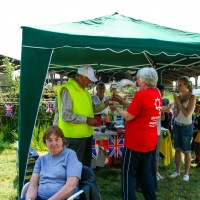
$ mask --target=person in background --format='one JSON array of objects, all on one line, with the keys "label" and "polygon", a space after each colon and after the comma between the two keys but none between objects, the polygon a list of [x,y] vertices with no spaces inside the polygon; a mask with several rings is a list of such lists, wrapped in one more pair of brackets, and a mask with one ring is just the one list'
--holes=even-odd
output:
[{"label": "person in background", "polygon": [[64,200],[73,194],[77,186],[78,182],[81,177],[82,169],[82,164],[78,160],[75,152],[72,150],[64,147],[65,142],[65,138],[61,129],[57,126],[51,126],[46,129],[43,137],[43,141],[46,145],[49,151],[49,153],[43,156],[41,156],[37,159],[30,182],[26,195],[26,200]]},{"label": "person in background", "polygon": [[194,140],[194,144],[195,158],[190,162],[193,163],[198,164],[195,166],[199,168],[200,166],[200,101],[197,101],[195,109],[196,115],[195,121],[194,125],[195,127],[193,132],[196,133],[196,136]]},{"label": "person in background", "polygon": [[[104,83],[103,82],[99,82],[96,86],[96,90],[97,92],[96,94],[91,96],[93,104],[96,105],[97,105],[109,99],[109,97],[105,96],[105,94],[106,88]],[[104,127],[105,125],[105,123],[109,121],[108,111],[108,107],[106,108],[100,112],[96,113],[95,112],[94,118],[99,122],[99,126],[103,125]],[[103,144],[104,150],[108,151],[108,140],[100,140],[96,141],[96,144],[100,146],[101,141]]]},{"label": "person in background", "polygon": [[158,141],[156,147],[155,155],[156,165],[156,175],[157,181],[162,180],[164,177],[160,175],[158,168],[159,168],[160,151],[161,139],[161,121],[164,120],[165,116],[163,111],[161,111],[161,115],[159,119],[159,122],[157,127],[158,135]]},{"label": "person in background", "polygon": [[[157,126],[158,132],[158,141],[156,147],[155,155],[156,163],[156,175],[157,181],[164,179],[164,177],[160,175],[159,170],[159,164],[160,154],[161,138],[162,140],[161,130],[162,122],[165,121],[165,118],[171,109],[173,105],[174,104],[166,104],[165,106],[163,105],[160,118],[159,119],[158,128]],[[163,94],[164,92],[159,88],[163,88],[162,89],[164,88],[160,86],[162,85],[158,86],[159,91],[161,92],[161,96],[163,97],[164,96]],[[165,100],[163,101],[163,100],[162,98],[162,102],[166,102],[165,101]]]},{"label": "person in background", "polygon": [[[165,118],[164,116],[164,120],[161,120],[161,127],[165,128],[169,130],[171,133],[171,117],[169,112],[164,112]],[[162,98],[162,102],[163,106],[166,106],[170,104],[169,99],[165,98],[164,99],[165,91],[165,87],[162,85],[158,85],[157,87],[159,90],[161,94]]]},{"label": "person in background", "polygon": [[[139,91],[135,93],[134,97],[131,103],[128,102],[123,99],[119,99],[119,101],[123,106],[127,107],[127,110],[124,110],[120,107],[113,101],[113,105],[109,105],[112,111],[118,110],[117,111],[122,117],[126,119],[126,130],[124,140],[124,146],[122,158],[122,192],[123,200],[131,200],[136,199],[135,194],[136,185],[135,178],[139,179],[143,195],[145,199],[156,199],[156,187],[153,176],[152,171],[152,157],[155,157],[155,150],[158,138],[158,134],[157,129],[158,121],[161,113],[162,105],[162,99],[160,93],[156,87],[157,82],[158,78],[157,73],[155,69],[146,67],[141,69],[137,72],[136,79],[137,84],[139,87]],[[117,94],[115,98],[118,98]]]},{"label": "person in background", "polygon": [[95,77],[93,68],[87,65],[79,67],[75,78],[69,78],[68,81],[59,87],[58,98],[59,122],[59,127],[63,130],[64,134],[67,139],[66,147],[73,149],[77,154],[78,159],[84,165],[91,167],[92,151],[92,142],[94,131],[94,126],[98,126],[98,121],[94,117],[94,113],[99,112],[105,109],[109,104],[109,99],[97,105],[93,105],[92,100],[87,88],[92,82],[96,82],[98,79]]},{"label": "person in background", "polygon": [[[195,108],[194,114],[193,112],[192,117],[193,131],[193,135],[191,145],[191,151],[194,151],[194,141],[196,137],[198,132],[197,127],[195,124],[195,122],[197,115],[198,111],[197,110],[197,105]],[[194,160],[191,160],[191,163],[194,164]]]},{"label": "person in background", "polygon": [[58,109],[58,99],[57,95],[58,93],[59,85],[57,85],[53,87],[53,89],[55,93],[56,96],[55,97],[53,105],[54,113],[55,115],[54,116],[53,125],[58,125],[58,116],[59,118]]},{"label": "person in background", "polygon": [[183,181],[189,181],[189,172],[191,160],[191,143],[193,131],[192,115],[194,111],[196,101],[196,97],[192,94],[192,84],[189,78],[185,76],[178,78],[178,89],[180,93],[178,97],[175,93],[174,96],[174,118],[175,116],[173,128],[174,145],[175,153],[176,171],[169,177],[175,178],[179,176],[180,176],[181,162],[181,153],[183,153],[184,154],[185,168],[183,179]]},{"label": "person in background", "polygon": [[[106,88],[104,83],[103,82],[99,82],[96,86],[96,90],[97,92],[96,94],[91,96],[93,104],[96,105],[97,105],[109,99],[109,97],[105,96],[105,94]],[[104,120],[104,123],[109,121],[108,112],[108,107],[103,110],[97,113],[95,113],[94,118],[99,122],[99,126],[104,125],[106,124],[102,124],[102,120]]]},{"label": "person in background", "polygon": [[58,109],[58,102],[57,95],[54,100],[53,108],[54,108],[55,115],[54,116],[53,125],[58,125],[58,116],[59,118]]}]

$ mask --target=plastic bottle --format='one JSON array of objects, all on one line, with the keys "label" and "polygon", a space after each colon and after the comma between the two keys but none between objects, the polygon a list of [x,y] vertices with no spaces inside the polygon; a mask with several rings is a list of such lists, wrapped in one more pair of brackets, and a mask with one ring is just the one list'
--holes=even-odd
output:
[{"label": "plastic bottle", "polygon": [[114,121],[116,125],[122,125],[123,124],[123,120],[122,115],[121,117],[117,111],[115,111],[114,114]]}]

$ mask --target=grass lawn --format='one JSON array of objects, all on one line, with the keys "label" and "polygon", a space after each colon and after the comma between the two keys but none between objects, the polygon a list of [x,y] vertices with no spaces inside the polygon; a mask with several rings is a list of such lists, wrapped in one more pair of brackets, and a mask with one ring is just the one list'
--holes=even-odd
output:
[{"label": "grass lawn", "polygon": [[[174,160],[172,160],[171,164],[167,167],[163,165],[163,160],[160,160],[160,165],[159,169],[160,173],[164,176],[164,179],[158,182],[158,186],[157,199],[160,200],[196,200],[200,199],[200,168],[192,168],[191,166],[190,173],[190,181],[186,182],[182,181],[182,176],[172,180],[169,176],[173,173],[175,168],[174,164]],[[0,191],[1,195],[0,200],[12,200],[17,199],[17,188],[18,182],[17,178],[16,157],[16,151],[14,147],[13,148],[1,150],[0,153]],[[94,170],[101,193],[103,200],[121,200],[121,190],[120,185],[121,181],[120,174],[120,169],[110,168],[105,168],[101,169],[96,169]],[[143,200],[143,197],[141,193],[137,193],[137,200]],[[182,174],[183,176],[183,169]]]},{"label": "grass lawn", "polygon": [[17,175],[16,158],[16,150],[13,148],[9,149],[8,151],[8,149],[2,150],[0,152],[0,192],[1,196],[0,199],[3,200],[13,200],[17,199],[17,195],[18,179]]},{"label": "grass lawn", "polygon": [[[163,163],[163,161],[161,158],[159,165],[159,169],[160,173],[164,178],[164,179],[158,182],[158,185],[157,200],[195,200],[200,199],[200,168],[197,168],[191,167],[190,172],[190,180],[189,182],[185,182],[182,180],[183,176],[183,168],[182,171],[181,176],[174,179],[173,179],[169,177],[174,171],[175,170],[174,159],[172,159],[172,161],[170,165],[166,167]],[[114,168],[107,169],[104,168],[100,169],[94,170],[96,175],[97,181],[98,182],[103,199],[108,200],[121,200],[121,190],[120,186],[121,180],[120,173],[120,169],[112,169]],[[136,195],[137,196],[137,200],[142,200],[144,199],[142,194],[137,192]],[[183,167],[183,162],[182,164],[182,169]]]}]

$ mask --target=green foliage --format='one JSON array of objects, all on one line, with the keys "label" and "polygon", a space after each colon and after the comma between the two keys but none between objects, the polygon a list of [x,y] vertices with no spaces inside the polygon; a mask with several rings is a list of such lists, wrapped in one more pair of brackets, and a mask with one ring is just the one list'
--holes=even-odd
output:
[{"label": "green foliage", "polygon": [[[0,104],[0,140],[4,142],[12,143],[16,141],[18,138],[18,102],[13,102],[9,104],[12,104],[12,116],[8,117],[7,115],[6,117],[5,104],[8,102],[10,102],[10,100],[6,98],[4,98],[4,102]],[[43,134],[45,129],[53,123],[54,113],[46,113],[46,102],[44,99],[42,102],[38,113],[38,117],[36,123],[36,127],[34,132],[38,133],[39,134],[35,136],[35,133],[33,136],[34,146],[35,148],[40,150],[45,149],[45,148],[41,142],[38,145],[37,142],[41,141],[38,139],[38,135],[42,135],[40,136],[41,138]]]},{"label": "green foliage", "polygon": [[[4,66],[3,71],[5,73],[6,79],[8,86],[6,89],[6,92],[2,93],[2,91],[0,91],[1,95],[0,102],[0,128],[1,126],[0,133],[0,140],[6,144],[9,143],[12,143],[17,140],[18,136],[17,134],[18,132],[18,105],[17,100],[18,102],[19,82],[19,77],[15,79],[13,78],[14,70],[14,66],[13,61],[10,60],[10,58],[6,57],[2,59],[3,65]],[[4,116],[6,115],[5,106],[6,102],[12,104],[12,116]]]},{"label": "green foliage", "polygon": [[[43,93],[43,98],[50,100],[54,101],[53,100],[55,99],[56,93],[55,94],[54,90],[44,90]],[[55,86],[54,85],[54,87],[55,87]]]},{"label": "green foliage", "polygon": [[40,149],[38,143],[38,138],[39,126],[36,126],[34,129],[34,133],[33,133],[31,145],[33,149],[34,148],[36,150]]},{"label": "green foliage", "polygon": [[109,119],[110,121],[114,121],[114,115],[109,109],[108,113]]},{"label": "green foliage", "polygon": [[3,104],[0,104],[0,138],[1,141],[8,142],[12,143],[18,139],[18,105],[16,104],[12,104],[12,116],[6,116],[5,105],[5,103],[1,103]]},{"label": "green foliage", "polygon": [[8,141],[4,141],[0,140],[0,153],[4,151],[5,149],[9,150],[7,149],[13,149],[13,145],[9,142]]},{"label": "green foliage", "polygon": [[37,124],[42,124],[47,123],[52,124],[53,122],[54,116],[54,112],[50,113],[47,113],[46,110],[46,101],[47,100],[43,99],[40,104],[38,115],[37,120]]},{"label": "green foliage", "polygon": [[14,66],[13,61],[10,60],[10,58],[6,57],[3,60],[2,58],[2,62],[4,66],[4,68],[3,72],[4,72],[6,76],[6,80],[8,84],[7,91],[8,93],[9,91],[10,97],[11,98],[13,98],[17,92],[18,94],[19,92],[19,77],[14,79]]},{"label": "green foliage", "polygon": [[50,126],[50,124],[48,123],[44,123],[46,124],[39,124],[35,127],[32,140],[31,144],[32,148],[34,148],[36,150],[42,151],[46,151],[47,149],[46,145],[43,142],[43,136],[45,131],[48,126]]},{"label": "green foliage", "polygon": [[[15,200],[19,199],[17,197],[18,179],[16,163],[17,160],[16,149],[10,147],[15,145],[10,145],[9,149],[3,149],[5,150],[0,153],[0,186],[1,184],[0,191],[1,195],[0,199],[5,200]],[[0,145],[1,147],[1,143]]]},{"label": "green foliage", "polygon": [[47,149],[45,145],[44,144],[42,139],[45,131],[47,127],[53,124],[54,113],[46,113],[46,102],[44,101],[42,101],[38,114],[38,116],[36,126],[34,129],[34,131],[32,141],[32,148],[33,148],[40,151],[46,151]]},{"label": "green foliage", "polygon": [[6,142],[12,143],[17,140],[18,136],[17,131],[17,124],[16,119],[14,119],[10,117],[4,117],[5,121],[4,119],[3,121],[7,122],[5,123],[2,122],[0,132],[0,140]]}]

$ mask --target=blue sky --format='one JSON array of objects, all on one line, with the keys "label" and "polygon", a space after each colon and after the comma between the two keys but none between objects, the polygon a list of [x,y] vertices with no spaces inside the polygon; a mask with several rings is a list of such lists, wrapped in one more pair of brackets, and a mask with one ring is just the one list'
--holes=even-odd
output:
[{"label": "blue sky", "polygon": [[82,0],[75,0],[71,1],[67,0],[16,0],[18,1],[10,0],[2,0],[0,12],[0,25],[1,29],[0,34],[0,54],[1,54],[20,59],[21,51],[21,31],[20,26],[36,26],[41,25],[84,20],[111,14],[115,12],[157,24],[187,31],[196,32],[200,33],[200,27],[199,23],[200,19],[200,15],[199,11],[200,5],[200,0],[194,0],[186,1],[180,0],[136,0]]}]

